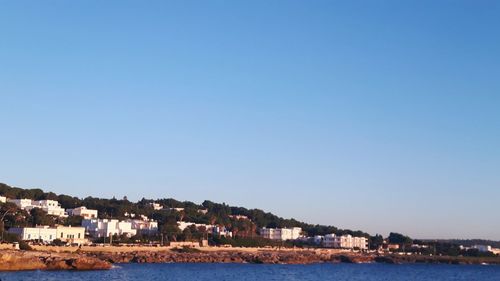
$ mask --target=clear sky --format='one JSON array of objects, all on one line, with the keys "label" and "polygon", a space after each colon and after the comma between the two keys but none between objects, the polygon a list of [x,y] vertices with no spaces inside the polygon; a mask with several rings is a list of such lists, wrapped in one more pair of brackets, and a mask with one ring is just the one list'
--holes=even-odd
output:
[{"label": "clear sky", "polygon": [[39,187],[51,191],[79,196],[121,197],[125,195],[130,199],[171,197],[200,203],[205,199],[275,212],[279,216],[384,234],[394,230],[419,238],[486,238],[500,240],[499,210],[500,198],[500,1],[255,1],[86,1],[0,1],[0,182],[22,187]]}]

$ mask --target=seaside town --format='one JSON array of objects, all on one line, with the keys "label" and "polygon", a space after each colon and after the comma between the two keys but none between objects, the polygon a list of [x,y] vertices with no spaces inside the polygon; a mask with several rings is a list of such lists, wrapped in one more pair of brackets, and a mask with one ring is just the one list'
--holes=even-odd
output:
[{"label": "seaside town", "polygon": [[[0,203],[14,203],[18,208],[29,212],[36,208],[44,211],[49,215],[61,218],[66,218],[72,216],[82,217],[81,226],[68,226],[58,225],[54,226],[40,225],[29,227],[10,227],[7,232],[18,236],[21,240],[39,243],[49,244],[57,240],[66,244],[79,245],[90,244],[97,239],[106,237],[111,244],[114,236],[125,236],[130,238],[139,234],[148,237],[158,236],[158,222],[143,215],[128,213],[122,214],[129,219],[124,220],[99,218],[97,210],[88,209],[84,206],[71,209],[64,209],[56,200],[34,200],[25,198],[15,199],[0,196]],[[259,229],[259,233],[262,238],[278,241],[295,241],[310,242],[319,247],[364,250],[368,250],[368,239],[364,237],[354,237],[350,235],[344,235],[338,236],[334,234],[318,235],[311,237],[306,237],[300,227],[284,228],[268,228],[264,227]],[[208,234],[220,237],[233,237],[233,233],[223,225],[209,225],[183,221],[176,222],[180,231],[193,227]],[[165,208],[159,204],[152,202],[149,206],[154,210],[161,210]],[[231,215],[232,218],[239,220],[249,220],[247,216],[237,215]],[[170,242],[181,245],[193,245],[193,241]],[[183,212],[184,208],[168,208],[176,212]],[[200,246],[208,245],[207,240],[200,240]],[[204,208],[198,212],[208,212]]]},{"label": "seaside town", "polygon": [[[10,235],[27,245],[92,246],[121,245],[148,245],[178,247],[191,247],[195,248],[215,246],[220,247],[245,246],[245,244],[235,244],[234,241],[247,241],[247,246],[287,248],[310,248],[337,249],[354,252],[398,252],[408,254],[439,254],[447,243],[436,244],[426,243],[395,233],[386,238],[379,236],[351,235],[355,233],[325,233],[313,235],[308,234],[317,230],[317,226],[307,231],[298,226],[284,227],[256,227],[256,223],[248,216],[240,214],[228,214],[226,225],[216,218],[212,224],[185,220],[187,209],[183,207],[168,207],[151,200],[142,206],[152,215],[166,213],[178,219],[169,227],[165,221],[162,228],[158,221],[151,217],[126,211],[114,218],[106,214],[100,214],[98,210],[81,206],[64,209],[57,200],[36,200],[28,198],[10,198],[6,196],[0,196],[0,202],[3,211],[0,215],[2,226],[2,243]],[[484,244],[458,245],[457,251],[461,253],[476,253],[476,255],[500,255],[500,249]],[[8,227],[4,221],[10,215],[17,214],[23,217],[19,211],[39,217],[41,210],[50,219],[50,225],[34,219],[29,226],[25,220],[14,217]],[[214,205],[211,210],[201,205],[189,205],[190,209],[201,216],[217,217],[219,205]],[[250,226],[246,231],[238,224]],[[122,202],[128,202],[125,198]]]}]

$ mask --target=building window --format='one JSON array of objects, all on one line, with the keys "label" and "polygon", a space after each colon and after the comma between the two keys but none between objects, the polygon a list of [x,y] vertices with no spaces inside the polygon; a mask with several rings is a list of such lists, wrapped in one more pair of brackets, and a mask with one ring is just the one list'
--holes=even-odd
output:
[{"label": "building window", "polygon": [[61,238],[65,237],[64,236],[62,231],[61,234]]}]

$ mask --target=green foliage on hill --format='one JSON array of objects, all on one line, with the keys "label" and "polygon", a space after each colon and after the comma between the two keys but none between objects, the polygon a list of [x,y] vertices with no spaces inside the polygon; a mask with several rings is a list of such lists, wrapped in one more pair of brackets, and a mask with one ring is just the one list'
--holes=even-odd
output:
[{"label": "green foliage on hill", "polygon": [[406,244],[406,245],[414,243],[413,242],[413,240],[409,237],[399,233],[395,233],[391,232],[388,237],[389,243],[394,244],[398,244],[402,245]]},{"label": "green foliage on hill", "polygon": [[[59,195],[51,192],[45,192],[41,189],[24,189],[10,186],[0,183],[0,195],[6,196],[10,198],[26,198],[36,200],[48,199],[56,200],[66,209],[82,206],[98,210],[100,218],[113,218],[124,219],[126,214],[145,215],[158,221],[161,232],[170,240],[175,241],[188,238],[199,238],[199,231],[192,229],[186,232],[181,232],[177,226],[176,221],[187,221],[201,224],[222,225],[233,231],[235,236],[241,238],[255,238],[258,228],[265,227],[271,228],[280,227],[301,227],[307,235],[312,236],[333,233],[340,235],[347,234],[370,237],[366,232],[358,231],[344,230],[331,226],[309,224],[292,219],[285,219],[268,212],[258,209],[249,209],[222,204],[209,201],[204,201],[201,205],[187,201],[182,202],[171,198],[152,200],[144,198],[137,202],[131,202],[125,198],[121,199],[109,199],[90,197],[82,199],[63,194]],[[51,225],[58,223],[69,225],[77,225],[81,219],[69,218],[63,221],[43,214],[36,209],[30,214],[23,214],[27,218],[25,221],[9,218],[5,226],[45,224]],[[154,210],[149,204],[153,202],[158,203],[165,207],[161,210]],[[249,219],[234,219],[234,215],[245,216]],[[179,212],[172,208],[184,208]],[[208,211],[205,213],[199,211],[202,209]]]}]

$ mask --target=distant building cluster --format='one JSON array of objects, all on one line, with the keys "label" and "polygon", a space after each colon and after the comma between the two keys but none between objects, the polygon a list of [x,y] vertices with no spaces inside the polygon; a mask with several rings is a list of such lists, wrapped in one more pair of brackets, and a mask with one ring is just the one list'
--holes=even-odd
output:
[{"label": "distant building cluster", "polygon": [[[44,226],[11,228],[7,231],[16,235],[23,240],[37,240],[48,244],[58,238],[63,242],[80,244],[88,242],[85,237],[95,238],[108,237],[112,235],[125,235],[129,237],[139,234],[144,235],[155,235],[158,231],[158,222],[149,219],[143,215],[138,215],[125,213],[125,216],[131,218],[126,220],[108,219],[98,219],[98,210],[88,209],[84,206],[66,210],[62,208],[58,201],[52,200],[11,199],[10,199],[0,195],[0,202],[4,203],[9,202],[14,204],[19,208],[30,212],[33,208],[38,208],[44,211],[49,215],[64,218],[70,216],[80,216],[83,218],[81,227],[55,226],[56,227]],[[160,205],[152,205],[153,208],[164,208]]]},{"label": "distant building cluster", "polygon": [[286,241],[287,240],[295,240],[301,237],[302,232],[302,228],[298,227],[294,227],[292,228],[261,228],[260,231],[260,236],[267,239],[276,240]]},{"label": "distant building cluster", "polygon": [[52,200],[41,200],[21,199],[8,199],[5,201],[9,202],[14,203],[18,208],[23,209],[29,212],[30,211],[35,208],[43,209],[47,214],[52,215],[59,217],[67,217],[68,215],[64,208],[61,207],[58,201]]},{"label": "distant building cluster", "polygon": [[[18,208],[29,211],[37,207],[50,215],[59,217],[78,216],[83,218],[81,227],[54,226],[56,227],[43,226],[16,228],[10,228],[9,232],[17,235],[24,240],[38,240],[44,242],[51,242],[56,239],[69,243],[85,243],[85,237],[97,239],[116,235],[130,237],[137,235],[152,236],[158,233],[158,222],[144,215],[124,212],[125,220],[113,219],[102,219],[98,217],[98,211],[82,206],[66,210],[62,208],[58,201],[50,200],[12,199],[0,196],[0,203],[10,202],[15,204]],[[282,228],[264,228],[259,229],[260,236],[264,238],[277,241],[300,240],[311,242],[319,246],[328,248],[357,249],[364,250],[368,249],[368,239],[364,237],[354,237],[350,235],[341,235],[329,234],[322,236],[304,237],[302,228],[298,227]],[[176,224],[181,231],[194,226],[198,230],[220,237],[233,237],[233,232],[223,225],[216,225],[202,224],[191,222],[180,221]],[[148,205],[154,210],[169,210],[177,212],[183,212],[185,208],[166,208],[158,203],[152,202]],[[228,215],[233,220],[251,220],[245,215]],[[491,247],[473,246],[480,251],[491,251]],[[208,209],[198,209],[199,213],[206,214]]]},{"label": "distant building cluster", "polygon": [[107,237],[115,235],[121,236],[122,235],[129,237],[133,236],[137,234],[150,235],[155,234],[158,230],[158,224],[156,221],[150,220],[145,221],[137,219],[130,219],[125,221],[114,219],[85,219],[82,221],[82,225],[86,230],[89,235],[94,238],[98,238]]}]

